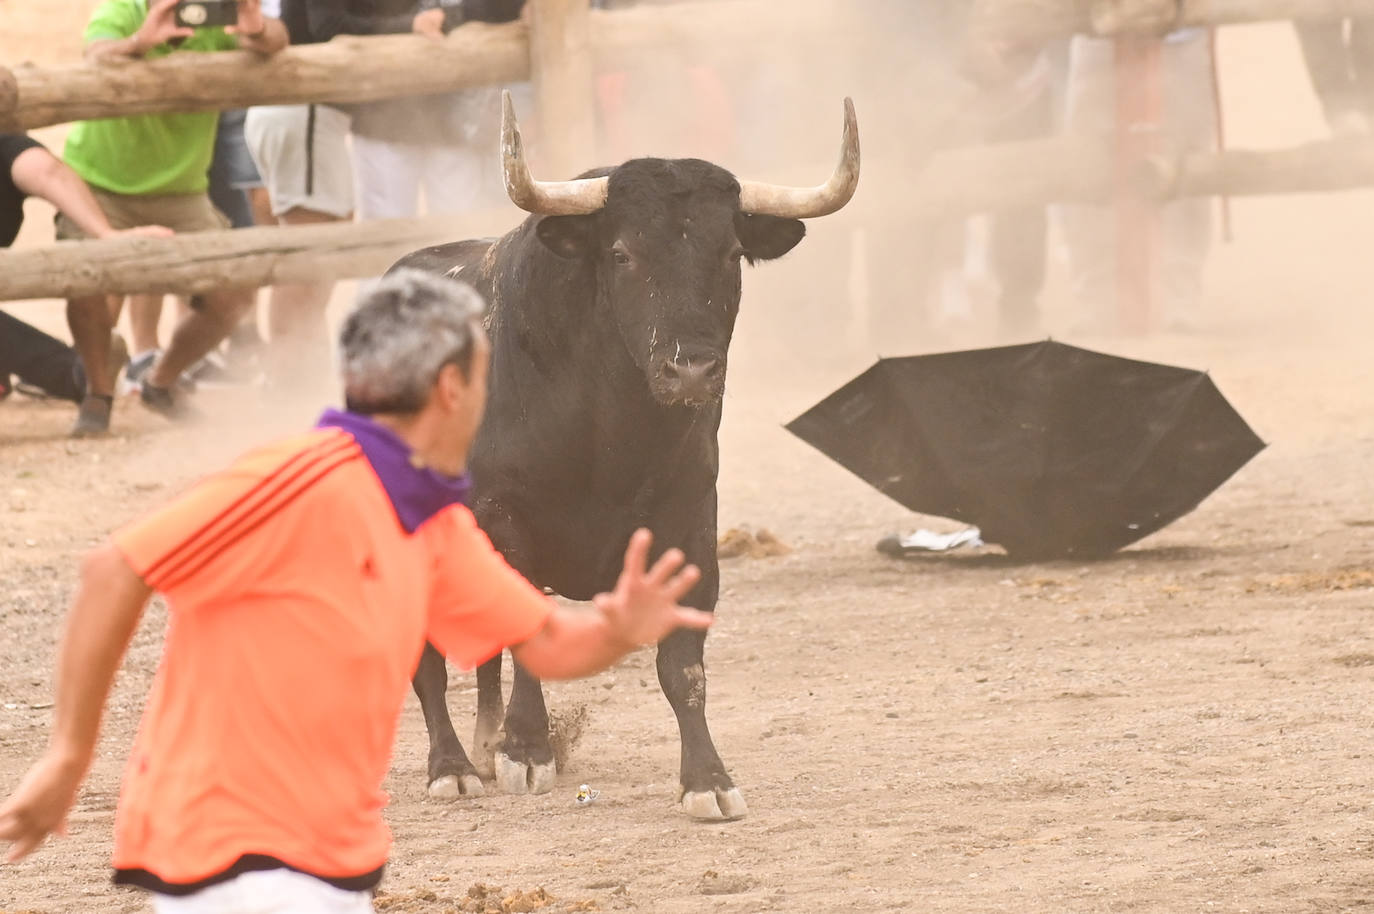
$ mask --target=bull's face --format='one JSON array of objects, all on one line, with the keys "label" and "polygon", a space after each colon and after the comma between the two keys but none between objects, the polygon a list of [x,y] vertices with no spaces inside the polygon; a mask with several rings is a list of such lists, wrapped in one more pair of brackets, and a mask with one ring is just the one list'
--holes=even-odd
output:
[{"label": "bull's face", "polygon": [[851,100],[845,99],[845,122],[839,163],[827,183],[814,187],[789,187],[737,179],[721,168],[700,160],[639,159],[568,182],[538,182],[530,175],[508,92],[503,95],[502,151],[505,182],[513,203],[542,218],[535,229],[542,243],[560,256],[585,260],[595,267],[598,318],[614,323],[635,363],[645,372],[651,394],[662,404],[700,407],[718,401],[723,391],[727,353],[741,296],[741,262],[781,257],[800,241],[805,231],[800,219],[824,216],[845,206],[857,188],[860,160],[857,121]]},{"label": "bull's face", "polygon": [[742,213],[739,207],[740,184],[727,171],[701,160],[637,159],[610,171],[605,207],[590,215],[545,216],[535,229],[541,242],[560,256],[583,260],[593,267],[597,281],[597,317],[615,325],[632,359],[644,373],[652,396],[662,405],[698,408],[719,401],[723,394],[728,350],[741,297],[741,263],[778,258],[793,248],[806,232],[800,220]]}]

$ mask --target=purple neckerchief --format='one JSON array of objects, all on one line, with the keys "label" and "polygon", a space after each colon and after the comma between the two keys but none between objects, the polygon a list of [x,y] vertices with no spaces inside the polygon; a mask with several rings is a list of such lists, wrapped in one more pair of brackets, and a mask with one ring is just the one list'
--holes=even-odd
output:
[{"label": "purple neckerchief", "polygon": [[389,498],[403,529],[408,533],[414,533],[424,522],[450,505],[467,503],[471,488],[471,480],[468,474],[451,477],[412,462],[412,449],[395,432],[364,415],[327,408],[317,423],[317,428],[338,428],[349,434],[357,443],[374,470]]}]

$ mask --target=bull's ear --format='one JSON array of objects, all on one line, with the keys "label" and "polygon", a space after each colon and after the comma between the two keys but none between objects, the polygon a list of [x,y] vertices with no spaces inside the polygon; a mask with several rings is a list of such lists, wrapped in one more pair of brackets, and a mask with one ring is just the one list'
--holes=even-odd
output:
[{"label": "bull's ear", "polygon": [[536,234],[542,244],[559,256],[568,259],[581,259],[591,254],[593,250],[593,222],[595,216],[546,216],[539,221],[536,227]]},{"label": "bull's ear", "polygon": [[777,259],[787,253],[801,241],[805,234],[805,226],[800,220],[746,213],[737,213],[735,217],[736,232],[745,254],[750,261]]}]

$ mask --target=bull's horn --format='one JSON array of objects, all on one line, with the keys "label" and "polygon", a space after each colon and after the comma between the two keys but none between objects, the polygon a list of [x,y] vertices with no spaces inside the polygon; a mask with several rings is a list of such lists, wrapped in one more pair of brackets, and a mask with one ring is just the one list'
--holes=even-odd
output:
[{"label": "bull's horn", "polygon": [[840,160],[833,174],[825,184],[814,187],[791,187],[741,180],[740,207],[743,212],[789,218],[811,218],[824,216],[836,212],[848,203],[857,188],[860,169],[860,149],[856,115],[851,98],[844,98],[844,127]]},{"label": "bull's horn", "polygon": [[560,182],[542,182],[534,180],[530,174],[524,155],[523,146],[509,91],[502,90],[502,152],[504,180],[510,199],[523,210],[538,215],[582,215],[597,212],[604,206],[607,197],[608,179],[604,177]]}]

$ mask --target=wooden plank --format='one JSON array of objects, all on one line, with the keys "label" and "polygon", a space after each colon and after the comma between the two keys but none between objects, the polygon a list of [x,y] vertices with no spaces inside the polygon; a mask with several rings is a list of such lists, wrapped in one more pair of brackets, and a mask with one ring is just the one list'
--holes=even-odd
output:
[{"label": "wooden plank", "polygon": [[[1107,143],[1094,143],[1069,136],[1049,139],[948,150],[936,155],[912,181],[907,206],[920,219],[960,218],[972,214],[1056,203],[1110,204],[1118,186],[1112,147]],[[1175,157],[1156,155],[1141,163],[1139,172],[1131,177],[1146,194],[1158,201],[1201,196],[1248,196],[1342,191],[1374,186],[1374,137],[1354,137],[1316,142],[1282,150],[1236,150],[1191,153]]]},{"label": "wooden plank", "polygon": [[0,300],[72,297],[103,293],[159,293],[192,294],[227,287],[260,287],[274,284],[378,276],[405,254],[430,244],[501,234],[518,224],[524,214],[513,207],[464,215],[417,219],[284,227],[277,226],[187,234],[168,239],[127,238],[63,242],[36,249],[0,250]]},{"label": "wooden plank", "polygon": [[1374,18],[1374,0],[975,0],[970,19],[974,32],[981,40],[1038,43],[1078,34],[1111,37],[1127,34],[1158,35],[1176,28],[1214,26],[1288,20],[1331,20],[1349,18]]},{"label": "wooden plank", "polygon": [[455,30],[441,42],[416,35],[341,37],[326,43],[288,48],[270,58],[244,51],[174,54],[154,60],[114,61],[45,68],[22,64],[11,71],[17,87],[17,102],[7,114],[4,105],[3,79],[0,75],[0,130],[28,129],[83,119],[125,115],[237,108],[255,104],[341,103],[426,94],[528,79],[528,39],[525,26],[519,22],[499,25],[474,23]]},{"label": "wooden plank", "polygon": [[[498,25],[469,22],[438,42],[412,35],[342,36],[328,43],[288,48],[268,59],[248,52],[175,54],[156,60],[44,67],[20,65],[9,71],[0,66],[0,130],[32,129],[76,120],[123,115],[237,108],[255,104],[348,103],[525,81],[531,78],[531,35],[523,22]],[[698,0],[669,6],[610,11],[582,9],[569,24],[579,37],[549,38],[554,43],[568,41],[571,60],[585,59],[581,45],[588,45],[598,65],[608,66],[653,55],[663,48],[689,46],[702,53],[734,55],[756,52],[764,43],[830,37],[836,26],[854,21],[839,8],[839,0],[816,0],[800,5],[781,0]]]}]

